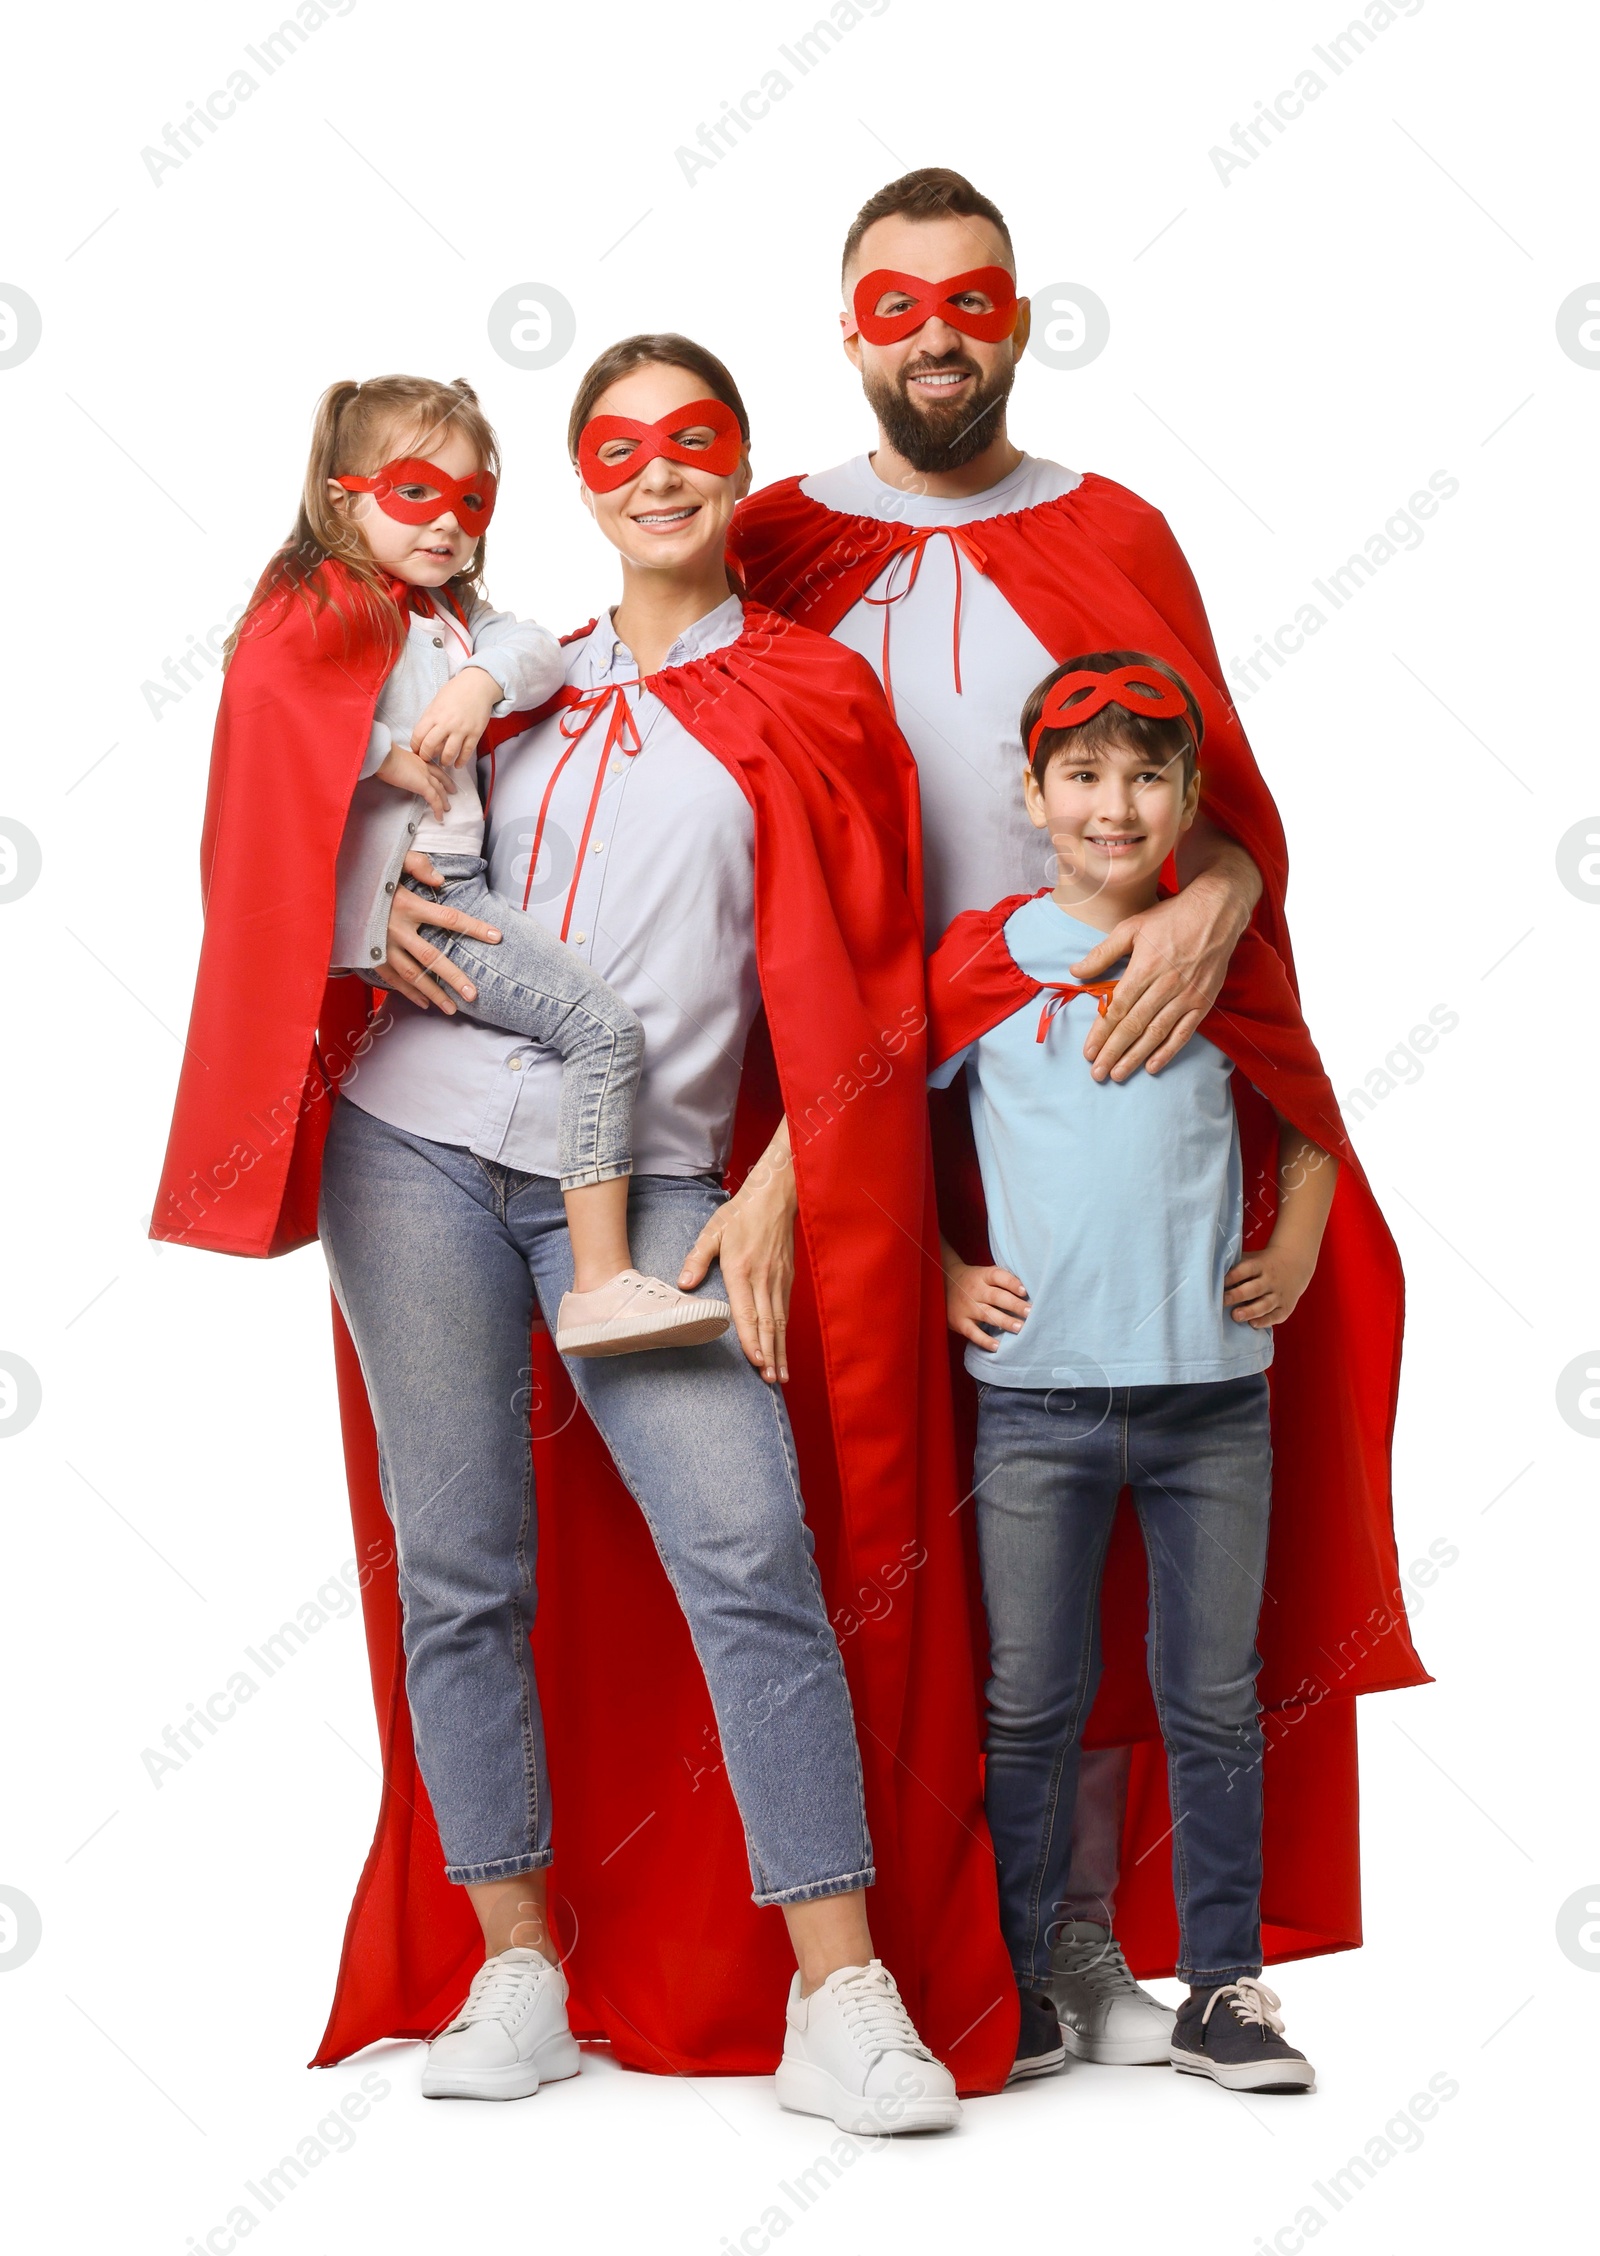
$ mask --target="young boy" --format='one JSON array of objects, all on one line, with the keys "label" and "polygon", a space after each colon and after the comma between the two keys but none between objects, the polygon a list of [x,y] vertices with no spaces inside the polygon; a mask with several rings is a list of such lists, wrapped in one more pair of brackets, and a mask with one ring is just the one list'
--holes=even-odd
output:
[{"label": "young boy", "polygon": [[1001,1917],[1023,2002],[1016,2075],[1044,2073],[1064,2057],[1050,1985],[1052,1932],[1067,1880],[1079,1743],[1099,1679],[1099,1588],[1120,1489],[1130,1487],[1146,1549],[1150,1587],[1149,1671],[1168,1762],[1180,1978],[1190,1985],[1169,2046],[1175,2068],[1251,2092],[1312,2089],[1312,2065],[1285,2040],[1276,1996],[1261,1984],[1262,1743],[1254,1679],[1272,1489],[1268,1385],[1273,1326],[1288,1319],[1313,1276],[1338,1163],[1280,1114],[1276,1223],[1265,1246],[1244,1254],[1242,1168],[1223,1005],[1162,1073],[1096,1081],[1082,1053],[1084,1036],[1115,985],[1077,987],[1068,968],[1123,919],[1155,904],[1162,867],[1199,807],[1201,715],[1185,683],[1163,662],[1131,651],[1071,659],[1034,690],[1023,712],[1026,810],[1056,851],[1055,890],[954,925],[930,967],[937,1086],[965,1066],[995,1269],[973,1273],[966,1365],[981,1384],[974,1484],[984,1595],[990,1629],[986,1806],[999,1864]]}]

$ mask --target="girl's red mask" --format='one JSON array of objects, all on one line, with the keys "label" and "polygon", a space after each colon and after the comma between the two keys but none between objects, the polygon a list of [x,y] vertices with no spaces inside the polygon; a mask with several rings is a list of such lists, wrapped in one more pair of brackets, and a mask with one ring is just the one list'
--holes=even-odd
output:
[{"label": "girl's red mask", "polygon": [[[895,344],[909,337],[936,315],[946,324],[984,342],[999,342],[1015,329],[1018,305],[1012,278],[1003,268],[990,265],[935,282],[893,270],[874,270],[860,278],[853,294],[854,321],[861,334],[874,345]],[[875,310],[881,298],[890,292],[911,297],[913,304],[896,313],[880,316]],[[990,311],[976,311],[954,302],[969,293],[980,293],[991,299]]]},{"label": "girl's red mask", "polygon": [[[726,478],[738,469],[743,439],[737,417],[724,402],[705,398],[671,411],[652,424],[621,416],[595,416],[586,423],[578,438],[577,455],[583,482],[593,492],[610,493],[638,476],[650,461],[661,457]],[[698,427],[708,427],[715,435],[710,447],[691,448],[680,443],[674,434]],[[601,459],[600,447],[619,438],[638,442],[629,454],[609,464]]]},{"label": "girl's red mask", "polygon": [[[482,470],[463,480],[452,479],[437,466],[419,458],[405,457],[386,462],[371,478],[340,476],[334,481],[347,491],[373,494],[380,509],[394,520],[413,525],[429,524],[447,512],[454,514],[461,529],[477,537],[485,531],[494,513],[498,482],[493,474]],[[412,497],[403,499],[399,489],[406,487],[420,489]]]}]

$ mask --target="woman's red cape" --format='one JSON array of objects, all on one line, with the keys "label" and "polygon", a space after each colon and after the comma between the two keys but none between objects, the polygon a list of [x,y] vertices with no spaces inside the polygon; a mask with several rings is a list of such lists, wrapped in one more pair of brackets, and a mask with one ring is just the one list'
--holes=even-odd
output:
[{"label": "woman's red cape", "polygon": [[[1410,1642],[1395,1552],[1389,1467],[1404,1315],[1399,1257],[1350,1146],[1300,1013],[1286,918],[1287,853],[1281,822],[1229,698],[1196,582],[1163,516],[1127,489],[1092,473],[1059,500],[963,525],[963,567],[982,569],[1056,662],[1100,649],[1132,649],[1165,658],[1188,681],[1204,714],[1203,805],[1213,821],[1248,850],[1263,877],[1263,894],[1217,1009],[1232,1017],[1214,1036],[1254,1086],[1237,1085],[1252,1244],[1270,1229],[1275,1183],[1275,1123],[1255,1090],[1271,1080],[1271,1103],[1344,1162],[1318,1272],[1292,1323],[1278,1333],[1273,1370],[1275,1479],[1272,1554],[1261,1632],[1267,1743],[1264,1944],[1269,1962],[1357,1946],[1362,1941],[1355,1694],[1430,1681]],[[1102,1609],[1106,1667],[1086,1741],[1133,1746],[1115,1924],[1136,1973],[1170,1974],[1176,1953],[1165,1770],[1142,1650],[1147,1607],[1142,1550],[1126,1509],[1113,1538]],[[756,493],[737,512],[728,553],[754,594],[801,622],[830,631],[920,533],[909,525],[836,511],[806,497],[795,477]],[[936,960],[946,1056],[973,1037],[950,1038],[972,1010],[1018,1002],[1021,975],[994,936],[1012,902],[955,923]],[[969,1261],[990,1258],[965,1094],[959,1086],[932,1101],[945,1233]],[[961,1461],[970,1467],[976,1399],[957,1352],[951,1356]],[[970,957],[962,987],[966,1017],[952,1017],[951,965]],[[982,1670],[983,1623],[974,1598],[973,1637]],[[1254,1061],[1231,1045],[1251,1041]]]},{"label": "woman's red cape", "polygon": [[[1017,2002],[997,1924],[992,1853],[982,1819],[975,1704],[924,1097],[925,1025],[915,767],[862,660],[754,604],[729,648],[653,677],[651,687],[740,784],[755,814],[758,965],[764,1008],[747,1048],[730,1175],[738,1180],[788,1113],[800,1210],[787,1394],[820,1568],[855,1704],[878,1881],[868,1901],[876,1943],[925,2035],[968,2091],[998,2088],[1014,2057]],[[551,1892],[579,2035],[605,2038],[628,2065],[657,2072],[769,2072],[777,2062],[790,1957],[780,1917],[753,1907],[743,1831],[722,1768],[706,1685],[644,1523],[540,1328],[531,1339],[531,1419],[540,1510],[540,1604],[535,1641],[557,1818]],[[321,1146],[339,1075],[366,1039],[368,992],[357,980],[328,981],[335,855],[385,662],[349,654],[336,621],[291,603],[243,641],[225,686],[205,832],[206,940],[154,1234],[239,1254],[276,1254],[313,1237]],[[335,1339],[348,1476],[385,1773],[376,1837],[350,1915],[332,2014],[316,2058],[327,2064],[383,2037],[430,2035],[455,2011],[482,1950],[465,1892],[450,1885],[410,1736],[393,1553],[365,1387],[337,1309]],[[495,725],[502,740],[536,716]]]}]

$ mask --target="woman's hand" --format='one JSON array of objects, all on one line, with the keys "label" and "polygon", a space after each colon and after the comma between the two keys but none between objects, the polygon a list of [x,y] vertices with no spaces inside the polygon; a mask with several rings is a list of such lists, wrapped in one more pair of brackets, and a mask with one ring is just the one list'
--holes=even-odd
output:
[{"label": "woman's hand", "polygon": [[984,1325],[1012,1334],[1020,1330],[1031,1309],[1025,1285],[1012,1272],[995,1265],[967,1265],[946,1241],[941,1240],[941,1259],[945,1280],[947,1324],[950,1330],[985,1351],[993,1353],[998,1343]]},{"label": "woman's hand", "polygon": [[503,697],[499,683],[481,666],[467,665],[435,695],[412,730],[413,748],[427,759],[446,767],[459,766],[475,751],[495,705]]},{"label": "woman's hand", "polygon": [[[435,1008],[450,1016],[458,1011],[451,990],[471,1002],[477,995],[470,978],[421,935],[422,925],[446,928],[494,944],[502,938],[498,929],[444,904],[431,902],[411,890],[397,885],[390,911],[386,958],[379,975],[382,983],[420,1009]],[[421,883],[437,887],[443,882],[427,854],[415,851],[407,855],[403,870]]]},{"label": "woman's hand", "polygon": [[405,793],[424,797],[436,818],[442,821],[447,813],[449,796],[454,785],[414,750],[403,745],[393,744],[375,773],[377,780]]},{"label": "woman's hand", "polygon": [[740,1188],[707,1222],[686,1258],[677,1280],[679,1290],[691,1290],[705,1280],[714,1260],[720,1262],[723,1282],[742,1350],[770,1385],[788,1381],[786,1338],[794,1270],[794,1225],[798,1202],[786,1120]]}]

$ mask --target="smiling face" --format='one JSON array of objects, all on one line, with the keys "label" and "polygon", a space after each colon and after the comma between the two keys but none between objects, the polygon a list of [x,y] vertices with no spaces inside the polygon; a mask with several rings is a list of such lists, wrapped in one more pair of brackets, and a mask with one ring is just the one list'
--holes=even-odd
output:
[{"label": "smiling face", "polygon": [[[330,479],[328,491],[333,504],[358,528],[372,557],[380,568],[412,585],[438,588],[469,567],[478,537],[463,530],[450,506],[442,506],[438,515],[420,524],[402,522],[385,513],[373,494],[351,494]],[[434,426],[423,430],[395,427],[384,434],[375,461],[360,466],[361,474],[369,476],[384,464],[412,455],[438,468],[453,480],[466,481],[484,469],[474,444],[452,425]],[[422,503],[431,489],[410,481],[396,488],[396,499]]]},{"label": "smiling face", "polygon": [[[580,484],[584,502],[607,537],[630,564],[653,571],[701,571],[721,559],[734,506],[750,488],[751,476],[747,449],[742,449],[738,469],[728,477],[659,455],[646,462],[637,476],[603,494]],[[590,418],[615,415],[649,425],[708,396],[705,378],[675,364],[647,363],[618,378],[595,402]],[[718,435],[702,423],[686,421],[681,429],[668,425],[669,437],[691,453],[713,446]],[[618,436],[606,441],[598,452],[606,466],[623,464],[638,447],[638,440]]]},{"label": "smiling face", "polygon": [[[1004,434],[1004,407],[1028,333],[1029,307],[1021,302],[1013,334],[992,344],[971,336],[935,316],[897,344],[875,345],[852,333],[854,288],[862,275],[881,269],[913,274],[933,283],[986,266],[1012,267],[1013,261],[1002,236],[989,220],[948,215],[930,220],[895,216],[876,221],[866,232],[843,277],[847,304],[845,350],[862,375],[867,396],[891,447],[917,470],[928,473],[959,469]],[[873,309],[887,317],[910,303],[904,293],[888,292]],[[988,312],[993,302],[981,293],[969,296],[972,311]]]},{"label": "smiling face", "polygon": [[1198,771],[1185,784],[1185,758],[1112,740],[1088,745],[1071,739],[1050,756],[1041,781],[1030,766],[1024,778],[1029,820],[1049,835],[1059,864],[1055,898],[1063,905],[1085,906],[1102,902],[1120,916],[1154,902],[1160,869],[1198,810],[1200,786]]}]

